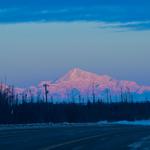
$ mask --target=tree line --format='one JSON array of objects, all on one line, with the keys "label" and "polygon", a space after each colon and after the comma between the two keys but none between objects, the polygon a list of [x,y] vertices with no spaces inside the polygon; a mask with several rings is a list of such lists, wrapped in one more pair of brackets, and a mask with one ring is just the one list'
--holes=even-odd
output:
[{"label": "tree line", "polygon": [[[23,92],[22,96],[22,100],[20,103],[18,95],[15,94],[13,85],[3,89],[2,85],[0,88],[0,124],[15,124],[38,123],[46,123],[50,122],[57,123],[63,122],[76,123],[96,122],[105,120],[110,121],[129,120],[137,120],[150,119],[150,102],[148,101],[138,102],[134,102],[133,99],[132,94],[128,91],[124,93],[121,90],[120,98],[120,102],[113,102],[111,99],[111,95],[109,91],[106,92],[106,99],[102,100],[103,99],[97,99],[93,90],[91,98],[87,99],[87,102],[80,100],[77,104],[74,100],[74,98],[70,98],[69,102],[54,103],[51,97],[51,101],[49,101],[47,96],[48,92],[45,86],[45,99],[39,99],[33,102],[33,96],[31,96],[30,102],[27,97]],[[79,100],[81,97],[79,94]]]}]

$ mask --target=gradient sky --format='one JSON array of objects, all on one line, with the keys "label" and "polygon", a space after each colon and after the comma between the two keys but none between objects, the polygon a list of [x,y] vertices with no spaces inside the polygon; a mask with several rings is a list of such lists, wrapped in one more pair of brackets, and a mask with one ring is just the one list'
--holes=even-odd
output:
[{"label": "gradient sky", "polygon": [[41,80],[55,80],[69,70],[76,67],[100,74],[107,74],[115,78],[120,79],[133,80],[141,84],[150,85],[150,58],[150,2],[146,1],[128,0],[121,2],[118,0],[83,0],[82,2],[78,1],[60,0],[55,1],[49,0],[39,0],[36,2],[33,0],[14,0],[12,4],[12,0],[0,0],[0,77],[2,81],[6,75],[9,83],[19,86],[25,87],[33,84],[37,84]]}]

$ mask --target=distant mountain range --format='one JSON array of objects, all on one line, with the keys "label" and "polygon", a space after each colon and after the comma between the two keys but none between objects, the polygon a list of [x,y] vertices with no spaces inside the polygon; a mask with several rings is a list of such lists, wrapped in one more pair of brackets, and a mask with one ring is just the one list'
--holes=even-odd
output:
[{"label": "distant mountain range", "polygon": [[108,94],[110,98],[110,95],[112,100],[119,100],[121,96],[121,95],[126,94],[126,96],[131,95],[133,100],[142,100],[149,99],[150,97],[150,86],[143,86],[136,83],[137,82],[122,80],[117,80],[112,78],[112,77],[105,75],[97,75],[97,74],[85,71],[78,68],[74,68],[67,73],[56,81],[55,82],[47,81],[41,81],[37,87],[36,86],[32,86],[27,89],[15,88],[16,93],[19,94],[25,93],[29,96],[27,97],[34,96],[43,97],[44,100],[44,86],[42,85],[46,85],[48,90],[48,95],[49,99],[52,98],[58,101],[65,100],[75,99],[76,100],[82,97],[83,98],[90,99],[93,97],[93,93],[97,100],[98,99],[104,99],[108,98]]},{"label": "distant mountain range", "polygon": [[[17,95],[21,98],[24,94],[29,100],[32,96],[35,99],[39,98],[40,99],[45,99],[45,90],[44,85],[46,85],[48,93],[48,99],[52,99],[56,101],[60,101],[64,100],[68,101],[72,99],[76,100],[83,99],[89,100],[93,98],[93,96],[98,100],[99,98],[99,100],[103,99],[104,100],[108,99],[108,97],[112,100],[117,101],[121,100],[121,97],[124,97],[124,99],[131,99],[135,101],[138,100],[136,101],[150,100],[150,86],[143,86],[136,83],[136,82],[124,80],[117,80],[112,78],[112,77],[105,75],[97,75],[97,74],[85,71],[78,68],[74,68],[67,73],[65,75],[54,82],[50,81],[41,81],[38,86],[32,86],[26,89],[22,88],[15,88],[14,90],[16,94]],[[8,87],[8,85],[2,84],[0,87],[4,89]]]}]

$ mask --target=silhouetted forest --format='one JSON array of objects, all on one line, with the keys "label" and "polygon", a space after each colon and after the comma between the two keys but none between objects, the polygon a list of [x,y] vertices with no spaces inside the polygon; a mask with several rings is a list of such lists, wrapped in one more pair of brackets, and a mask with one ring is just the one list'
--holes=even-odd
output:
[{"label": "silhouetted forest", "polygon": [[150,103],[148,100],[144,102],[134,102],[126,96],[125,95],[125,99],[122,93],[121,96],[121,101],[119,102],[112,102],[107,96],[105,100],[96,99],[94,92],[92,99],[87,101],[86,103],[84,102],[77,103],[73,102],[65,103],[58,103],[48,102],[47,100],[47,96],[45,100],[38,100],[34,103],[31,96],[31,100],[27,102],[26,97],[25,95],[22,95],[22,102],[19,102],[19,100],[18,96],[14,94],[14,92],[13,87],[9,87],[9,88],[0,90],[0,124],[15,124],[36,123],[51,122],[55,123],[64,122],[74,123],[91,122],[96,122],[104,120],[112,121],[125,120],[133,120],[150,119]]}]

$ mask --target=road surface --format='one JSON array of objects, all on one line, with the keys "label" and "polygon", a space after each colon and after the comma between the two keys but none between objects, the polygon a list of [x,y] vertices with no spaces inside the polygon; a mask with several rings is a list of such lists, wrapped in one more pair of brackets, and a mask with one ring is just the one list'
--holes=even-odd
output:
[{"label": "road surface", "polygon": [[26,129],[10,129],[0,130],[0,150],[58,150],[113,150],[139,150],[150,150],[150,127],[142,126],[117,125],[83,125],[81,126],[68,126],[60,127],[62,126],[54,127],[38,128]]}]

